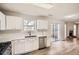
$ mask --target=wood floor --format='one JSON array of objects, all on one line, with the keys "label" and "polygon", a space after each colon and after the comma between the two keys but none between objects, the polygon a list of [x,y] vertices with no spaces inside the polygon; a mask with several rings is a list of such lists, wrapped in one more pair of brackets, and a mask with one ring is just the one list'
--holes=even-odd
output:
[{"label": "wood floor", "polygon": [[72,39],[74,40],[66,41],[62,41],[52,42],[51,47],[50,48],[46,48],[41,50],[34,51],[27,54],[30,55],[79,55],[79,40],[77,39]]}]

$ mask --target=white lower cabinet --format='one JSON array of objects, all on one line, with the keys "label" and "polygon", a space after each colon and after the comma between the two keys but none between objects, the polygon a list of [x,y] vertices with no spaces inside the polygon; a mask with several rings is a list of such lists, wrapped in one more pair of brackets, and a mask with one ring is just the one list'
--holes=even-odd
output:
[{"label": "white lower cabinet", "polygon": [[21,54],[30,52],[38,49],[39,47],[38,42],[38,38],[37,40],[34,36],[33,38],[27,38],[23,39],[15,40],[12,41],[12,54]]},{"label": "white lower cabinet", "polygon": [[39,40],[33,37],[29,38],[26,38],[25,43],[25,50],[28,52],[30,52],[38,49],[39,48],[38,44],[39,46],[38,41]]},{"label": "white lower cabinet", "polygon": [[25,43],[24,45],[25,41],[24,39],[20,40],[16,40],[12,41],[12,51],[13,49],[12,54],[20,54],[25,52]]},{"label": "white lower cabinet", "polygon": [[26,37],[25,42],[25,50],[26,52],[30,52],[31,48],[30,50],[31,44],[28,37],[27,39]]},{"label": "white lower cabinet", "polygon": [[[33,40],[31,42],[33,41],[32,46],[33,46],[32,50],[37,50],[39,48],[39,44],[38,41],[39,43],[38,39],[34,39],[33,37]],[[32,39],[32,38],[31,37],[31,39]]]}]

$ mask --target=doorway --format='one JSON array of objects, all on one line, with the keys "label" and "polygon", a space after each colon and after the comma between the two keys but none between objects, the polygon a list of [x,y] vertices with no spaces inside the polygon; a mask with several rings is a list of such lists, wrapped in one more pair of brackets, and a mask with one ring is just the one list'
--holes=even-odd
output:
[{"label": "doorway", "polygon": [[58,40],[59,36],[59,24],[52,24],[51,27],[51,41],[59,41],[59,38]]}]

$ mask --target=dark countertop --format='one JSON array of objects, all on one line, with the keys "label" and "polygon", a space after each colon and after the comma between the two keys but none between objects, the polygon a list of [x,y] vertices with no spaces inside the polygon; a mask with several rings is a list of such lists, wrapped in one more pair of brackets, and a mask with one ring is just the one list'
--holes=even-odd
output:
[{"label": "dark countertop", "polygon": [[30,35],[32,36],[25,36],[25,38],[36,37],[38,36],[33,35],[35,36]]}]

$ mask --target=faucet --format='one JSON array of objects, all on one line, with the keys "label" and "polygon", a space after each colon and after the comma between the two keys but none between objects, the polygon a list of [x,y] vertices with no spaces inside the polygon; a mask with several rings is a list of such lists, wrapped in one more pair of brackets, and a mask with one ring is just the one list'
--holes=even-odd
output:
[{"label": "faucet", "polygon": [[31,31],[28,31],[29,36],[31,36]]}]

